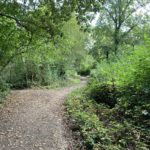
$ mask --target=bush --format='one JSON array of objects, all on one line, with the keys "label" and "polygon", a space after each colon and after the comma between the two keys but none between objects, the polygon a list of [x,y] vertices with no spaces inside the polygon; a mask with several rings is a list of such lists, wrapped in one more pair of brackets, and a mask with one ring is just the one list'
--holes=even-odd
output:
[{"label": "bush", "polygon": [[[149,47],[138,46],[133,52],[129,54],[127,53],[123,56],[108,62],[104,61],[98,64],[97,68],[93,70],[92,69],[91,78],[85,90],[81,93],[79,92],[72,95],[67,102],[67,109],[71,117],[75,119],[87,149],[94,150],[100,149],[105,150],[122,150],[131,149],[146,150],[150,149],[149,127],[150,111],[150,106],[149,102],[150,94],[150,54]],[[102,135],[106,141],[102,143]]]},{"label": "bush", "polygon": [[[148,144],[149,146],[148,139],[149,141],[148,135],[149,134],[142,131],[144,130],[140,128],[135,126],[131,123],[127,121],[124,115],[119,112],[117,107],[110,109],[105,106],[101,104],[97,104],[94,100],[90,100],[87,96],[85,90],[78,90],[74,92],[67,98],[66,104],[66,108],[69,115],[69,119],[71,120],[71,128],[74,134],[79,136],[75,139],[80,139],[77,143],[76,147],[78,148],[76,149],[96,150],[100,149],[105,150],[122,150],[131,149],[148,150]],[[78,134],[75,133],[80,133]]]},{"label": "bush", "polygon": [[[94,99],[98,102],[102,102],[111,106],[112,107],[116,104],[118,104],[119,108],[118,109],[122,110],[125,116],[129,118],[131,119],[129,120],[135,121],[135,124],[142,126],[147,126],[148,124],[147,119],[145,118],[149,118],[150,114],[149,106],[150,88],[150,54],[149,47],[145,47],[141,46],[134,49],[136,50],[129,54],[126,54],[124,57],[122,56],[118,59],[109,63],[105,61],[98,65],[96,71],[93,71],[93,77],[90,83],[88,88],[89,90],[89,96]],[[145,116],[144,114],[145,111]]]},{"label": "bush", "polygon": [[74,128],[77,129],[73,131],[80,131],[81,135],[84,138],[82,139],[84,144],[80,146],[82,147],[86,146],[86,149],[91,150],[95,149],[94,148],[97,144],[101,144],[101,146],[99,147],[103,148],[103,146],[108,144],[108,146],[110,142],[110,138],[107,135],[107,130],[99,120],[98,116],[96,114],[96,103],[94,104],[92,100],[87,99],[82,95],[78,93],[82,92],[78,90],[70,95],[67,100],[65,106],[66,104],[66,107],[71,119],[71,122],[73,119],[73,125],[75,122],[76,127],[73,126],[73,130]]},{"label": "bush", "polygon": [[91,75],[90,74],[91,69],[95,66],[94,65],[95,61],[93,57],[89,55],[86,55],[86,57],[82,59],[81,64],[80,62],[80,67],[78,71],[78,75],[79,74],[83,76]]},{"label": "bush", "polygon": [[4,78],[3,80],[1,76],[0,78],[0,102],[1,104],[3,100],[7,94],[9,90],[9,86],[8,85],[4,80]]},{"label": "bush", "polygon": [[105,60],[98,64],[96,69],[92,70],[91,74],[92,78],[96,81],[93,82],[111,84],[113,80],[113,83],[118,86],[123,86],[134,85],[142,87],[149,88],[150,76],[150,54],[149,47],[139,46],[141,47],[135,47],[137,48],[133,51],[129,53],[131,54],[126,53],[118,58],[118,57],[113,60],[114,61],[109,62],[105,61]]},{"label": "bush", "polygon": [[[60,86],[65,85],[66,81],[66,71],[67,69],[62,66],[62,63],[58,63],[51,64],[47,62],[38,63],[37,64],[35,60],[29,60],[27,59],[25,63],[24,61],[19,58],[17,59],[16,59],[14,63],[7,67],[5,71],[6,73],[5,78],[8,83],[11,84],[11,88],[20,89],[33,87],[31,86],[43,86],[56,87]],[[7,73],[8,71],[9,69],[9,73]]]},{"label": "bush", "polygon": [[87,88],[87,94],[90,98],[95,100],[98,103],[103,103],[107,105],[111,108],[113,108],[117,102],[117,98],[119,97],[119,92],[117,88],[116,89],[115,85],[111,84],[113,85],[109,84],[95,84],[93,85],[89,84],[89,86]]}]

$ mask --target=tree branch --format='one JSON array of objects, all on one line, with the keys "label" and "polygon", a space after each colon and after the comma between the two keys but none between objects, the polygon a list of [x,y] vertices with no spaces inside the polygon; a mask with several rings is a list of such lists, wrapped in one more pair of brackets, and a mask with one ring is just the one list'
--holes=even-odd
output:
[{"label": "tree branch", "polygon": [[134,24],[131,28],[130,26],[130,29],[123,34],[122,35],[121,37],[123,38],[131,32],[137,25],[138,24]]},{"label": "tree branch", "polygon": [[[22,45],[16,50],[17,52],[11,56],[10,56],[10,58],[7,60],[7,62],[0,68],[0,73],[3,72],[6,67],[17,56],[27,52],[28,51],[28,49],[25,50],[23,51],[20,51],[21,49],[23,49],[23,47],[28,47],[31,44],[32,41],[32,33],[31,36],[29,40],[28,43],[22,46]],[[19,51],[19,52],[18,52]]]},{"label": "tree branch", "polygon": [[26,29],[28,31],[29,31],[27,26],[20,21],[19,19],[14,16],[13,16],[6,14],[0,12],[0,16],[3,17],[5,17],[15,21],[17,25],[22,27]]}]

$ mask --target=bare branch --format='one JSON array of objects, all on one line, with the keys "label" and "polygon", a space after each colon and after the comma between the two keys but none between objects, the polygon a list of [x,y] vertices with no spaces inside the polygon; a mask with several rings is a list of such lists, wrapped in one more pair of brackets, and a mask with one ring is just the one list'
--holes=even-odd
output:
[{"label": "bare branch", "polygon": [[129,34],[137,25],[138,24],[133,24],[135,25],[131,26],[129,30],[125,32],[124,31],[124,35],[123,33],[121,37],[123,38]]}]

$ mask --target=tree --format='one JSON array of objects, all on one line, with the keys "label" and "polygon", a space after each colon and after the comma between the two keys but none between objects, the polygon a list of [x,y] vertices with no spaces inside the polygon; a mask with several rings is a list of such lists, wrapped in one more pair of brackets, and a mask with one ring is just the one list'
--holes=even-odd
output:
[{"label": "tree", "polygon": [[29,46],[31,45],[33,41],[37,39],[37,37],[42,37],[49,40],[53,42],[55,41],[55,37],[61,37],[63,33],[62,32],[61,30],[63,26],[63,24],[71,18],[71,15],[75,8],[75,0],[70,1],[64,0],[65,1],[45,0],[38,1],[32,0],[25,0],[21,1],[13,0],[1,0],[0,5],[0,40],[1,38],[0,45],[0,72],[17,56],[27,51]]},{"label": "tree", "polygon": [[145,15],[144,13],[140,14],[139,11],[139,10],[144,9],[145,6],[149,3],[148,1],[138,0],[109,0],[105,1],[101,8],[101,9],[99,12],[99,18],[97,22],[97,27],[107,32],[105,35],[109,33],[110,39],[113,40],[113,45],[112,45],[114,54],[115,53],[116,55],[121,43],[125,41],[124,40],[130,33],[135,27],[140,26],[144,23],[145,19]]},{"label": "tree", "polygon": [[[94,34],[93,38],[94,38],[96,42],[95,45],[95,50],[97,49],[103,53],[104,53],[106,58],[108,59],[112,51],[116,55],[118,51],[120,46],[128,41],[131,45],[131,43],[136,43],[136,40],[133,39],[133,30],[135,29],[142,28],[143,24],[145,24],[148,20],[147,15],[146,17],[148,11],[143,11],[150,2],[147,0],[113,0],[101,1],[97,0],[99,1],[94,1],[90,2],[90,4],[85,5],[86,1],[80,2],[82,3],[79,8],[80,11],[78,19],[83,27],[83,29],[88,29],[91,24],[90,22],[94,19],[96,15],[95,13],[97,13],[98,18],[97,22],[96,27],[94,30]],[[97,53],[96,55],[101,53],[94,51]],[[137,35],[136,33],[136,38],[138,39]],[[87,7],[82,7],[85,6]],[[132,31],[132,36],[131,34]]]}]

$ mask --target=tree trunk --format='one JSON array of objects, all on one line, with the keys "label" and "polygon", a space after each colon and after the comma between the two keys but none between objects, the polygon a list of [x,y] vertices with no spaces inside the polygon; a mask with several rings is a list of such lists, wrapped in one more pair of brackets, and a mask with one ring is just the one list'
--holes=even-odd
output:
[{"label": "tree trunk", "polygon": [[119,35],[120,28],[116,27],[114,35],[114,52],[116,56],[119,46],[120,42]]}]

